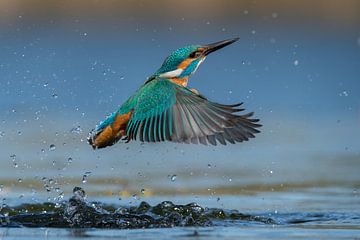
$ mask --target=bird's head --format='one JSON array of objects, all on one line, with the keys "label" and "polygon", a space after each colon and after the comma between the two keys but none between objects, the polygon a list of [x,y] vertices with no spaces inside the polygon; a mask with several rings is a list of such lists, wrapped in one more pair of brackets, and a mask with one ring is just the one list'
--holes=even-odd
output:
[{"label": "bird's head", "polygon": [[234,38],[226,40],[214,43],[205,45],[192,45],[180,48],[171,53],[165,60],[160,69],[154,75],[169,79],[183,79],[187,81],[190,75],[194,73],[202,62],[204,61],[207,55],[228,45],[238,40],[240,38]]}]

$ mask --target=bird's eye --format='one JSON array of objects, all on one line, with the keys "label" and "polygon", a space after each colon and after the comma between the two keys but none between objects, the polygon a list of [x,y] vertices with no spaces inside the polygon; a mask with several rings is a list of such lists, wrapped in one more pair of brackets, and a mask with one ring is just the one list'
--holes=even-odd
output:
[{"label": "bird's eye", "polygon": [[197,51],[193,51],[195,52],[190,53],[189,57],[192,58],[196,58],[200,56],[201,54],[201,52]]},{"label": "bird's eye", "polygon": [[195,58],[195,56],[196,52],[191,52],[193,53],[190,53],[189,57],[191,58]]}]

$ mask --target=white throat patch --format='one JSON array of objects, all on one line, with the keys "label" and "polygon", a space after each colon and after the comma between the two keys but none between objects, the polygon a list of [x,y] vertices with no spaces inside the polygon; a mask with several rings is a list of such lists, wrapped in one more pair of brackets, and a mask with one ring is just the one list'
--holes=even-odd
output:
[{"label": "white throat patch", "polygon": [[201,64],[206,58],[207,57],[203,57],[198,63],[196,67],[192,73],[193,75],[197,70],[198,68]]},{"label": "white throat patch", "polygon": [[160,74],[159,76],[163,78],[174,78],[180,76],[183,71],[183,69],[179,68],[178,69],[171,71]]}]

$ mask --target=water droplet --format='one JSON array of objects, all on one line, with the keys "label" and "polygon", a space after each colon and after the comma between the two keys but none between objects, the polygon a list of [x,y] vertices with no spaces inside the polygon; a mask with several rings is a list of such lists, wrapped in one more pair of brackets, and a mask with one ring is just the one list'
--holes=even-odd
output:
[{"label": "water droplet", "polygon": [[220,197],[217,197],[217,202],[221,201],[220,200]]},{"label": "water droplet", "polygon": [[343,91],[338,95],[341,96],[342,98],[342,96],[346,97],[349,96],[349,93],[345,90]]},{"label": "water droplet", "polygon": [[80,187],[74,187],[73,192],[75,198],[80,200],[84,200],[86,198],[86,194],[84,190]]},{"label": "water droplet", "polygon": [[79,126],[73,128],[69,131],[72,133],[76,134],[80,134],[82,131],[81,127]]},{"label": "water droplet", "polygon": [[10,155],[11,160],[14,161],[16,160],[16,154],[11,154],[13,155]]},{"label": "water droplet", "polygon": [[299,61],[298,60],[294,60],[293,64],[295,65],[293,66],[298,66],[299,65]]},{"label": "water droplet", "polygon": [[133,199],[138,200],[139,199],[137,195],[138,194],[134,194],[132,195]]},{"label": "water droplet", "polygon": [[55,93],[53,93],[52,96],[55,100],[56,99],[58,98],[58,95]]},{"label": "water droplet", "polygon": [[0,137],[4,137],[5,136],[5,132],[4,131],[0,131]]},{"label": "water droplet", "polygon": [[91,172],[87,171],[89,172],[85,172],[82,178],[82,183],[86,183],[87,182],[87,178],[91,175]]},{"label": "water droplet", "polygon": [[43,84],[43,87],[47,87],[49,84],[50,83],[46,82]]},{"label": "water droplet", "polygon": [[232,182],[232,178],[229,178],[229,182]]},{"label": "water droplet", "polygon": [[68,164],[72,163],[73,160],[70,156],[67,161],[68,161]]},{"label": "water droplet", "polygon": [[83,175],[82,182],[82,183],[86,183],[87,181],[87,176]]},{"label": "water droplet", "polygon": [[47,192],[50,192],[51,191],[51,187],[47,184],[44,184],[44,187]]},{"label": "water droplet", "polygon": [[61,191],[58,196],[58,200],[62,200],[64,197],[64,193],[65,192]]},{"label": "water droplet", "polygon": [[271,170],[268,172],[271,174],[273,174],[273,171]]},{"label": "water droplet", "polygon": [[49,147],[50,152],[51,151],[54,151],[56,148],[57,147],[53,144],[52,143]]},{"label": "water droplet", "polygon": [[19,178],[18,181],[20,183],[23,181],[22,178]]},{"label": "water droplet", "polygon": [[209,169],[210,168],[212,167],[210,163],[207,165]]},{"label": "water droplet", "polygon": [[13,164],[14,168],[18,168],[18,165],[15,161]]},{"label": "water droplet", "polygon": [[141,194],[144,194],[145,193],[145,189],[141,189]]},{"label": "water droplet", "polygon": [[177,177],[177,174],[176,176],[175,174],[170,177],[170,178],[173,183],[176,179]]},{"label": "water droplet", "polygon": [[3,191],[4,185],[2,184],[0,184],[0,192]]}]

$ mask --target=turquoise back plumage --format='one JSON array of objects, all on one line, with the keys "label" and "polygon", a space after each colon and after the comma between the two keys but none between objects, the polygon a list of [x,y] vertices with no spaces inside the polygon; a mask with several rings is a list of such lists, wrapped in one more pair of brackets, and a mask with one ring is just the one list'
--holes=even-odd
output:
[{"label": "turquoise back plumage", "polygon": [[[131,119],[128,124],[127,129],[128,134],[131,131],[140,127],[140,123],[144,125],[144,128],[141,132],[140,139],[149,139],[153,136],[158,135],[165,136],[168,127],[169,134],[172,134],[171,120],[166,121],[166,119],[154,119],[159,116],[160,116],[176,102],[175,91],[176,93],[176,85],[165,79],[160,78],[156,78],[142,87],[139,92],[137,96],[137,104],[135,105],[133,114]],[[155,121],[161,121],[166,127],[161,129],[154,127],[150,127],[155,125]]]},{"label": "turquoise back plumage", "polygon": [[[153,115],[156,112],[162,112],[172,104],[173,104],[175,100],[174,96],[174,84],[172,84],[168,81],[164,81],[165,79],[158,78],[158,79],[150,81],[138,89],[117,111],[113,113],[109,116],[96,127],[95,131],[99,131],[105,128],[113,123],[117,114],[123,115],[127,113],[136,108],[137,110],[133,113],[133,118],[139,120],[143,120],[148,117]],[[141,104],[137,104],[140,100]],[[174,99],[169,99],[172,97]]]}]

